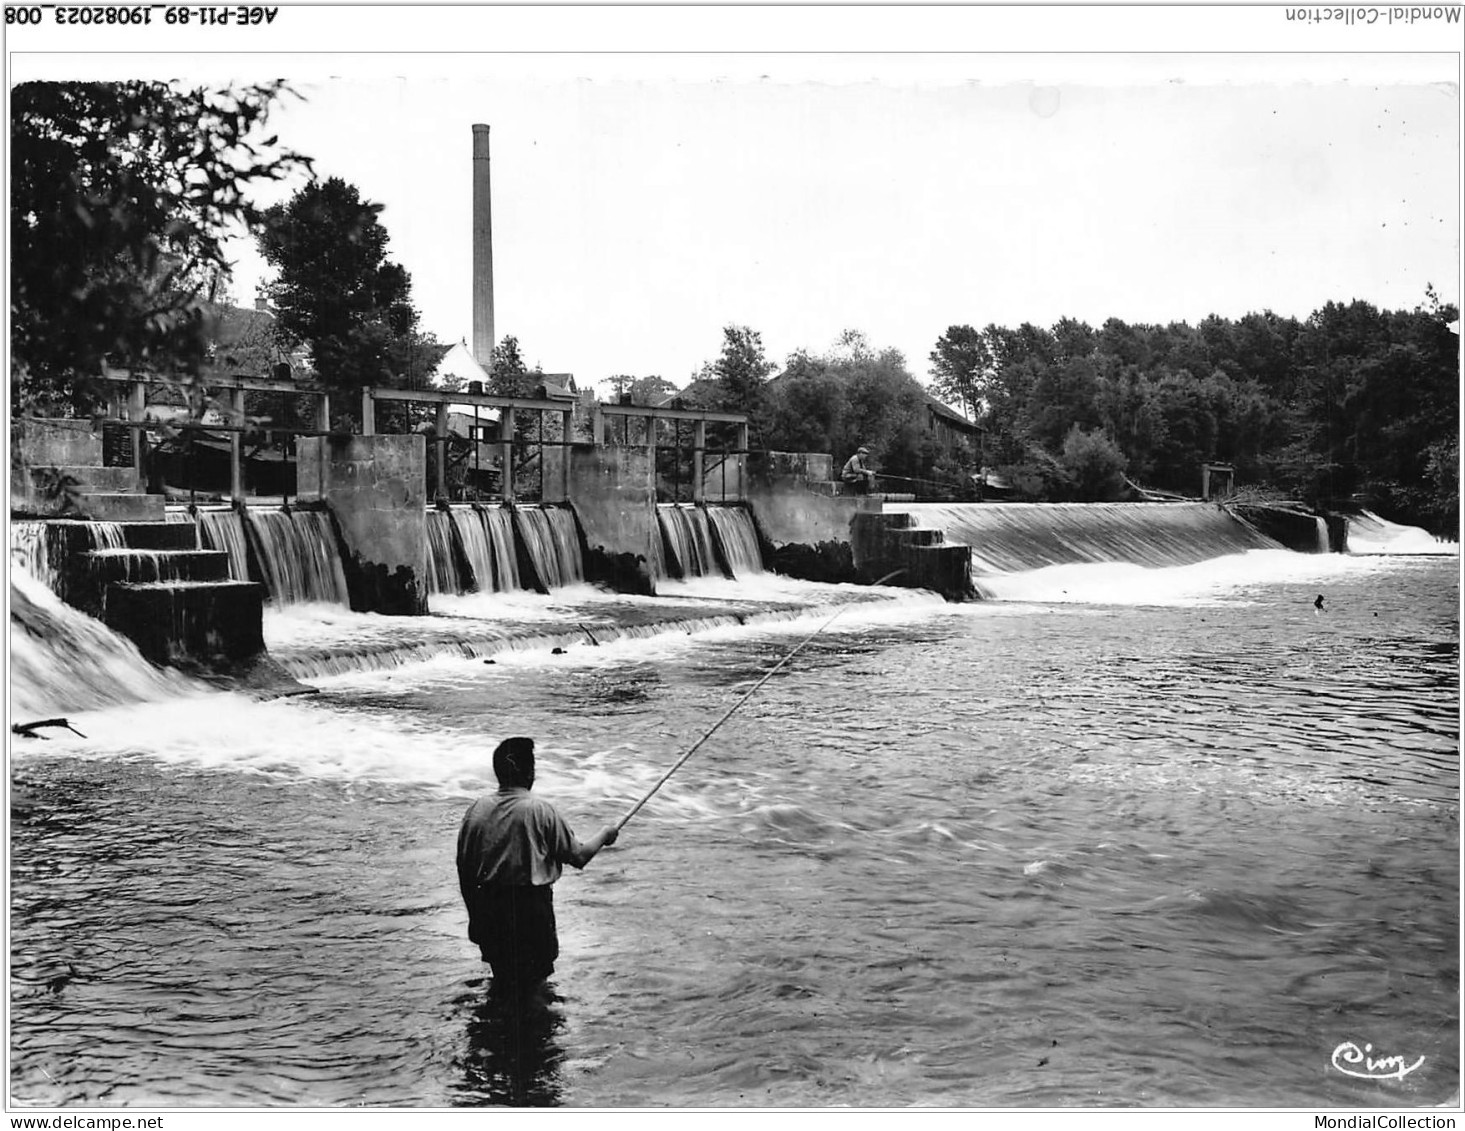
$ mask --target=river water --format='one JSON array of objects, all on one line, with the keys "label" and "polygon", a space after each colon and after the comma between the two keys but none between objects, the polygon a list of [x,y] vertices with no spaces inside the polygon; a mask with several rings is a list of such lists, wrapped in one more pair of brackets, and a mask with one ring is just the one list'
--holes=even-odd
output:
[{"label": "river water", "polygon": [[[809,618],[498,655],[493,664],[462,656],[314,680],[320,695],[263,702],[211,692],[73,714],[74,733],[13,746],[11,835],[11,1102],[19,1106],[384,1107],[550,1104],[578,1106],[1349,1107],[1440,1105],[1458,1089],[1458,558],[1251,553],[1186,567],[1071,566],[1003,577],[984,586],[998,599],[954,607],[910,593]],[[519,1014],[486,1003],[486,970],[468,941],[452,863],[457,825],[471,797],[492,787],[489,753],[498,739],[519,732],[539,739],[538,784],[583,836],[619,816],[764,672],[820,625],[826,626],[708,742],[583,873],[569,871],[556,889],[563,951],[548,999]],[[756,585],[707,582],[699,592],[757,598]]]}]

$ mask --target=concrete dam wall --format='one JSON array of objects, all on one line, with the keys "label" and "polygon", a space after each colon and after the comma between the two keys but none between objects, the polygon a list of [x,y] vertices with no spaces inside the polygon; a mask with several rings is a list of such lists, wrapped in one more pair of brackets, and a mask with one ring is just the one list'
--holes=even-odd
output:
[{"label": "concrete dam wall", "polygon": [[876,582],[931,590],[955,601],[981,593],[973,578],[1066,564],[1114,562],[1151,566],[1185,565],[1250,549],[1341,549],[1319,515],[1229,510],[1209,503],[1043,504],[923,504],[887,496],[849,497],[833,480],[829,456],[805,453],[751,453],[737,476],[737,493],[713,492],[710,472],[691,503],[663,501],[651,449],[578,444],[566,446],[558,492],[538,505],[485,502],[428,505],[424,440],[420,435],[303,437],[299,444],[299,495],[293,505],[174,508],[163,521],[121,523],[52,519],[14,528],[25,536],[12,539],[27,569],[71,604],[124,632],[152,662],[213,669],[254,667],[263,655],[262,609],[300,603],[324,603],[377,614],[429,614],[429,597],[474,592],[549,591],[584,583],[652,597],[667,580],[706,577],[743,578],[766,570],[819,582]]}]

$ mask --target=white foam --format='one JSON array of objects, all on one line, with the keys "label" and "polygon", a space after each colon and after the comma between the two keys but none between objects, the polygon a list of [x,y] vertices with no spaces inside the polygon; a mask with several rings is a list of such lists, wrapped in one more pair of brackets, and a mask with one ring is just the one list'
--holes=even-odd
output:
[{"label": "white foam", "polygon": [[1340,554],[1302,554],[1287,550],[1254,550],[1189,565],[1153,568],[1126,563],[1090,563],[1053,566],[1021,573],[979,575],[974,579],[980,591],[993,600],[1010,601],[1141,606],[1203,606],[1245,599],[1247,590],[1270,583],[1330,580],[1373,570],[1369,563]]},{"label": "white foam", "polygon": [[221,693],[160,703],[110,707],[71,715],[71,721],[85,737],[61,731],[37,753],[104,758],[135,758],[214,769],[357,782],[418,783],[469,791],[484,787],[492,777],[488,757],[493,741],[466,741],[463,735],[439,729],[428,719],[410,712],[388,717],[317,705],[307,699],[293,698],[259,701],[243,694]]},{"label": "white foam", "polygon": [[[131,760],[293,781],[331,782],[350,791],[383,785],[412,787],[457,803],[495,789],[490,753],[505,733],[476,736],[439,729],[429,717],[359,712],[306,699],[256,700],[241,694],[220,693],[153,704],[110,707],[70,716],[78,732],[48,731],[53,740],[17,748],[15,753],[38,757],[70,757],[101,761]],[[540,740],[536,750],[541,792],[563,808],[577,829],[588,821],[609,821],[629,810],[675,761],[681,751],[673,745],[649,751],[625,742],[598,749],[583,749]],[[710,796],[693,773],[668,782],[641,813],[639,820],[708,820],[724,816],[730,804],[725,788]]]},{"label": "white foam", "polygon": [[201,686],[173,671],[156,669],[145,660],[134,644],[97,620],[64,603],[43,582],[19,570],[12,570],[10,582],[10,707],[17,721],[30,721],[116,703],[153,700],[202,692]]},{"label": "white foam", "polygon": [[1457,555],[1459,551],[1458,543],[1439,540],[1422,528],[1397,524],[1364,510],[1360,515],[1349,520],[1347,541],[1348,551],[1353,554],[1424,554]]},{"label": "white foam", "polygon": [[557,588],[549,595],[523,589],[492,592],[487,591],[453,595],[433,594],[429,601],[430,614],[441,616],[465,616],[483,620],[538,620],[563,622],[566,618],[566,605],[593,605],[627,601],[626,595],[611,592],[587,583],[577,583]]}]

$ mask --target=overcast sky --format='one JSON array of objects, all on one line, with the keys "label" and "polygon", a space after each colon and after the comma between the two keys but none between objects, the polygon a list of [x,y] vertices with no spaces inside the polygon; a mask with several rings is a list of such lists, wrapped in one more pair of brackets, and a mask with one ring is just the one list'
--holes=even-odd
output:
[{"label": "overcast sky", "polygon": [[[934,342],[952,324],[1050,325],[1059,318],[1160,323],[1263,310],[1303,317],[1329,300],[1365,299],[1385,308],[1414,308],[1431,282],[1447,302],[1460,300],[1460,173],[1458,61],[1438,54],[1267,56],[953,54],[581,55],[312,55],[98,57],[82,70],[103,77],[175,75],[209,81],[289,77],[302,97],[282,105],[271,124],[285,143],[314,157],[319,176],[341,176],[384,207],[390,256],[409,269],[424,328],[448,343],[471,338],[471,124],[491,125],[497,337],[515,334],[528,361],[592,384],[616,373],[663,376],[680,385],[719,351],[724,324],[745,324],[760,332],[771,359],[829,348],[844,328],[860,329],[876,347],[896,347],[923,381]],[[251,245],[240,242],[236,294],[247,302],[265,269]],[[55,62],[16,60],[12,78],[57,77]]]}]

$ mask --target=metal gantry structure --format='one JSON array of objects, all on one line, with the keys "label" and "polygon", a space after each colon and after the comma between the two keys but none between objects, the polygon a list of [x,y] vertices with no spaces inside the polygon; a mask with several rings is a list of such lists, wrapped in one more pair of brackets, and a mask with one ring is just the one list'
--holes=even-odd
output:
[{"label": "metal gantry structure", "polygon": [[[707,472],[722,467],[722,496],[728,497],[727,471],[729,458],[748,454],[749,435],[747,415],[677,407],[594,402],[590,406],[587,440],[574,438],[576,405],[561,398],[514,397],[468,391],[366,387],[360,393],[360,435],[377,435],[379,404],[433,405],[431,428],[420,428],[435,454],[431,491],[439,498],[448,497],[448,448],[458,436],[449,427],[453,407],[497,413],[495,438],[484,440],[479,426],[469,435],[475,471],[482,472],[484,451],[500,472],[498,496],[505,502],[516,502],[515,469],[538,457],[541,498],[547,488],[545,451],[589,445],[645,449],[654,469],[659,454],[672,452],[672,496],[680,497],[682,457],[689,457],[690,502],[705,501]],[[248,496],[245,471],[245,437],[273,432],[292,444],[299,436],[328,436],[340,430],[331,428],[332,393],[328,388],[299,382],[238,376],[187,382],[115,370],[104,375],[111,389],[104,425],[125,429],[131,440],[130,462],[140,480],[146,476],[147,432],[167,428],[181,433],[187,446],[200,434],[226,434],[229,438],[229,496],[240,503]],[[246,411],[246,396],[251,393],[300,398],[309,406],[310,426],[251,420]],[[566,457],[557,461],[555,489],[565,498],[571,491],[572,462]],[[188,402],[186,418],[172,419],[155,411],[162,405],[177,411],[179,394]],[[517,435],[523,414],[534,414],[536,424],[524,438]],[[708,425],[713,425],[732,439],[709,446]],[[150,389],[170,389],[169,402],[150,401]],[[546,419],[558,420],[558,439],[547,435]],[[665,423],[672,426],[672,444],[661,443]],[[199,420],[205,406],[214,412],[217,422]],[[643,421],[633,442],[631,421]],[[742,494],[741,475],[735,491]]]}]

